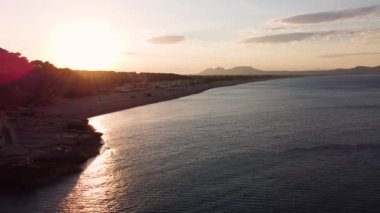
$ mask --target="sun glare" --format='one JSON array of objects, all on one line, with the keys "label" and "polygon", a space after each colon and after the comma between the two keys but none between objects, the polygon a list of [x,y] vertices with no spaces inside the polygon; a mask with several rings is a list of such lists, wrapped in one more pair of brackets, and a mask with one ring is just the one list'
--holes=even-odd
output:
[{"label": "sun glare", "polygon": [[84,23],[79,23],[69,27],[66,27],[58,32],[55,38],[55,52],[54,57],[58,65],[62,67],[68,67],[73,69],[94,70],[106,70],[112,68],[119,53],[118,49],[119,45],[117,43],[116,35],[109,26],[101,22],[88,22]]}]

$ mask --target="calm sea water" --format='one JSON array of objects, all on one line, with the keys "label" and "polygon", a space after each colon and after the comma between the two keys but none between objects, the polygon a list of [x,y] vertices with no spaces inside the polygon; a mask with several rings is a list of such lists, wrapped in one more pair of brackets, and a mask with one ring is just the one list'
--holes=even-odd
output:
[{"label": "calm sea water", "polygon": [[106,144],[102,154],[92,161],[82,174],[73,176],[37,190],[0,196],[0,212],[107,212],[128,211],[145,212],[159,211],[178,212],[287,212],[291,211],[310,212],[380,212],[380,76],[315,77],[275,80],[215,89],[200,94],[96,117],[90,120],[103,133]]}]

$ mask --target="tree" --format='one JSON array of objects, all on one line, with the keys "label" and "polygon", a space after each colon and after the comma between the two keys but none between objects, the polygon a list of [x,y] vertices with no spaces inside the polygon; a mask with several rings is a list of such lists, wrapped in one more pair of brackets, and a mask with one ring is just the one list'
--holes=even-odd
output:
[{"label": "tree", "polygon": [[27,59],[28,58],[23,57],[20,53],[12,53],[7,51],[7,50],[0,48],[0,86],[14,81],[21,78],[21,77],[26,75],[32,68],[32,66]]}]

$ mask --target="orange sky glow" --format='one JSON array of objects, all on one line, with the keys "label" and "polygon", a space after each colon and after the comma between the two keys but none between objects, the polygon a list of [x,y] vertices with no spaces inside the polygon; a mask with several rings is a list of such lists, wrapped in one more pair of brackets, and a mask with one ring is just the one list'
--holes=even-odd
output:
[{"label": "orange sky glow", "polygon": [[68,67],[73,69],[151,72],[172,72],[186,74],[196,73],[210,67],[222,66],[227,68],[237,66],[250,66],[264,70],[307,70],[354,67],[359,65],[370,66],[380,65],[380,5],[377,0],[354,1],[322,0],[316,5],[314,0],[306,0],[301,4],[295,0],[285,0],[280,4],[275,4],[262,0],[211,0],[207,1],[163,0],[91,0],[76,1],[42,0],[3,0],[0,9],[0,23],[3,29],[0,33],[0,47],[15,52],[20,52],[31,60],[37,59],[51,62],[59,67]]}]

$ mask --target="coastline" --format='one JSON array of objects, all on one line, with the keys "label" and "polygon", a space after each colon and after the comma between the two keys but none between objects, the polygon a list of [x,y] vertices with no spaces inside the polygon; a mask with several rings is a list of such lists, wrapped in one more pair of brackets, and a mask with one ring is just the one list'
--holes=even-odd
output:
[{"label": "coastline", "polygon": [[43,111],[51,115],[61,117],[66,117],[78,119],[86,119],[92,117],[141,106],[154,103],[166,101],[200,93],[214,88],[232,86],[240,84],[284,78],[288,78],[290,76],[255,76],[250,79],[215,81],[208,83],[203,83],[191,86],[180,86],[165,88],[147,88],[142,90],[128,91],[115,91],[108,94],[105,94],[77,99],[60,99],[53,105],[42,108]]},{"label": "coastline", "polygon": [[[87,119],[74,119],[47,117],[38,113],[29,114],[21,111],[9,112],[5,115],[8,120],[6,125],[3,123],[1,132],[9,136],[4,138],[5,142],[0,148],[0,188],[12,190],[32,187],[45,184],[58,179],[63,176],[79,172],[81,171],[81,166],[89,159],[98,155],[102,145],[101,134],[90,126]],[[13,132],[15,134],[10,137],[9,132]]]},{"label": "coastline", "polygon": [[49,106],[38,108],[38,112],[21,111],[9,113],[8,117],[11,125],[16,137],[12,143],[2,147],[0,143],[0,169],[3,173],[0,177],[0,188],[16,189],[43,185],[56,180],[66,175],[80,172],[84,163],[88,160],[98,155],[103,143],[101,137],[102,133],[98,133],[95,129],[88,124],[88,118],[131,108],[179,98],[194,94],[200,93],[213,88],[230,86],[247,83],[261,81],[276,79],[286,77],[272,76],[254,77],[250,79],[239,80],[217,81],[190,86],[177,86],[173,88],[151,88],[142,90],[130,91],[115,91],[110,94],[100,95],[78,99],[64,99],[58,100],[56,104]]}]

